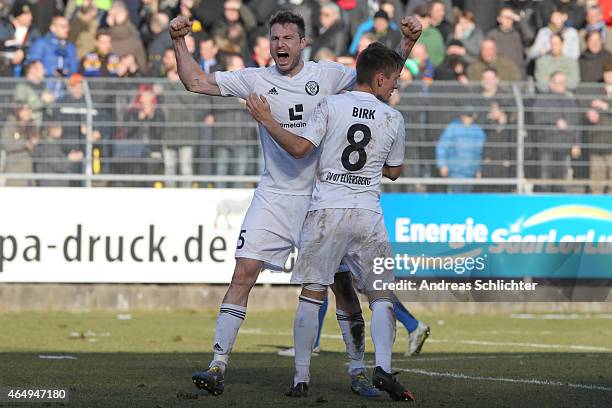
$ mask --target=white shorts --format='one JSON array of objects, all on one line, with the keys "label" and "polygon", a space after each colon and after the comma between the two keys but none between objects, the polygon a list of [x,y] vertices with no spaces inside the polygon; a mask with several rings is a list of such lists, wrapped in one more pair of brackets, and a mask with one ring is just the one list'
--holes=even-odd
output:
[{"label": "white shorts", "polygon": [[374,273],[375,258],[391,257],[391,248],[388,235],[382,214],[370,210],[360,209],[321,209],[308,212],[303,227],[300,239],[301,246],[291,279],[291,283],[316,283],[327,286],[332,284],[334,280],[334,275],[341,263],[345,263],[359,282],[358,289],[367,293],[381,287],[374,282],[389,283],[394,282],[394,270],[381,268],[380,273]]},{"label": "white shorts", "polygon": [[238,239],[235,257],[259,260],[264,261],[264,268],[276,270],[283,270],[286,262],[294,247],[298,247],[300,233],[310,202],[310,196],[280,194],[256,189],[253,198],[245,216]]}]

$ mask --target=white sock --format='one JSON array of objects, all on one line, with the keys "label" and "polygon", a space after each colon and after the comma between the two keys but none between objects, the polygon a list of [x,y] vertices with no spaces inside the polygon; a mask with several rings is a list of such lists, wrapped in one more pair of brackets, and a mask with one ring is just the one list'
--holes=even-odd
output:
[{"label": "white sock", "polygon": [[391,366],[392,350],[395,339],[396,327],[396,321],[393,310],[393,306],[390,300],[386,299],[380,299],[373,302],[370,306],[372,311],[371,324],[371,336],[374,344],[376,365],[381,367],[386,373],[391,373]]},{"label": "white sock", "polygon": [[220,367],[223,372],[224,372],[239,329],[246,315],[246,306],[242,306],[225,303],[221,304],[219,315],[216,322],[216,328],[213,347],[214,357],[209,367],[216,365]]},{"label": "white sock", "polygon": [[303,382],[309,383],[310,379],[309,367],[310,365],[311,355],[317,335],[318,327],[318,314],[323,301],[321,301],[303,296],[300,296],[297,310],[294,321],[294,340],[296,373],[294,379],[294,385]]},{"label": "white sock", "polygon": [[349,366],[348,370],[350,375],[354,375],[365,370],[364,358],[365,346],[365,326],[361,311],[352,315],[351,315],[339,309],[336,309],[336,315],[342,334],[349,360]]}]

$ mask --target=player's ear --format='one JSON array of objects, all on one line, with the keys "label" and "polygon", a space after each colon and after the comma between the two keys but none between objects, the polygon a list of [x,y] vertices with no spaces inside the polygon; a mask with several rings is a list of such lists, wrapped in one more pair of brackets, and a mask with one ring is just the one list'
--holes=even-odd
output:
[{"label": "player's ear", "polygon": [[382,72],[378,72],[375,76],[376,85],[379,87],[382,87],[384,83],[385,76],[384,72],[380,71]]},{"label": "player's ear", "polygon": [[306,48],[307,44],[307,42],[306,37],[301,37],[300,40],[300,49],[303,50]]}]

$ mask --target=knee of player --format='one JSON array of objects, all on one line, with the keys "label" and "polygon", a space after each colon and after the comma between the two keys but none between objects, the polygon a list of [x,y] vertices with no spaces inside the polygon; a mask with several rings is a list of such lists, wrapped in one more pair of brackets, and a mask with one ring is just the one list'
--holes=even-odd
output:
[{"label": "knee of player", "polygon": [[236,286],[236,285],[243,286],[247,286],[252,287],[255,283],[257,279],[259,271],[258,269],[245,267],[246,266],[237,265],[234,271],[232,279],[231,285]]},{"label": "knee of player", "polygon": [[[336,300],[336,306],[340,309],[352,313],[357,313],[361,311],[359,299],[353,287],[352,282],[349,277],[349,279],[345,279],[338,281],[337,279],[332,286],[332,290],[334,293]],[[349,273],[344,275],[350,275]]]},{"label": "knee of player", "polygon": [[327,294],[327,290],[328,286],[316,283],[312,283],[308,284],[302,284],[301,296],[303,296],[312,299],[324,301]]},{"label": "knee of player", "polygon": [[352,281],[352,276],[350,272],[339,272],[334,275],[334,282],[331,287],[334,294],[338,296],[349,297],[356,296]]},{"label": "knee of player", "polygon": [[393,303],[393,294],[391,291],[387,290],[373,290],[369,291],[365,291],[371,308],[372,304],[376,303],[375,302],[384,300]]}]

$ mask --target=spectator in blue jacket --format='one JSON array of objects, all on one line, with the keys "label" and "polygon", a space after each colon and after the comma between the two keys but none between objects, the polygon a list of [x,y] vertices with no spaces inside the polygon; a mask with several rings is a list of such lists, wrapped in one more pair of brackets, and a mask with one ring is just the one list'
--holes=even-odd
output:
[{"label": "spectator in blue jacket", "polygon": [[69,22],[64,16],[54,16],[50,26],[50,32],[33,43],[28,53],[28,61],[41,61],[45,69],[45,76],[59,78],[64,77],[68,77],[78,71],[78,61],[75,45],[67,40],[69,32]]},{"label": "spectator in blue jacket", "polygon": [[[475,124],[476,114],[472,107],[467,107],[459,119],[453,120],[445,129],[440,138],[436,147],[436,162],[439,172],[442,177],[460,178],[481,178],[481,164],[483,156],[483,148],[486,136],[482,128]],[[473,190],[473,185],[454,185],[450,187],[450,192],[469,192]]]}]

